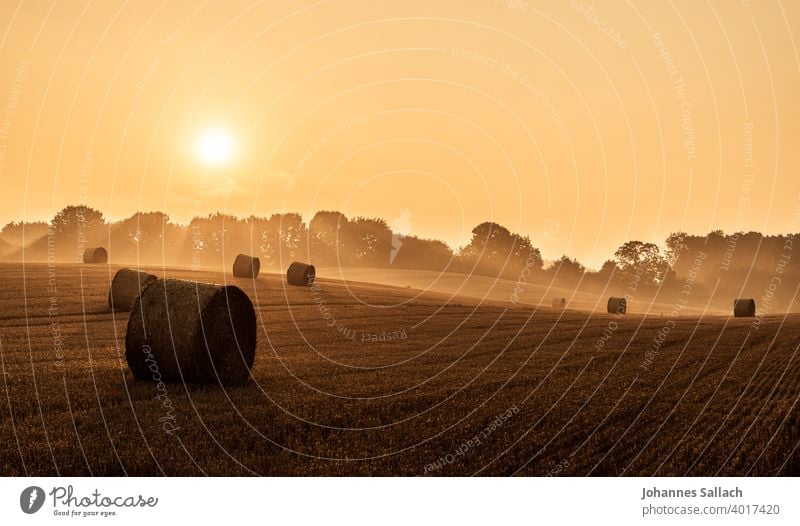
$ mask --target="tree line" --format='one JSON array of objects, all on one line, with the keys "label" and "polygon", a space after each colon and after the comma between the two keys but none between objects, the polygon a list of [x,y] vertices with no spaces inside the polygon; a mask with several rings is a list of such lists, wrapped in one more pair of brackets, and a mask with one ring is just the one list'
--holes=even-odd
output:
[{"label": "tree line", "polygon": [[6,260],[45,260],[64,262],[79,262],[83,247],[101,245],[107,248],[112,262],[180,266],[213,267],[228,266],[239,252],[259,256],[265,268],[283,269],[294,260],[310,261],[320,267],[335,266],[432,270],[466,273],[517,280],[520,276],[557,286],[622,294],[634,284],[638,293],[672,296],[691,285],[695,296],[748,296],[766,299],[775,310],[795,307],[800,277],[800,256],[792,258],[795,234],[767,236],[757,232],[726,234],[717,230],[703,236],[677,232],[667,238],[663,249],[651,242],[626,241],[599,270],[589,270],[577,260],[565,256],[546,265],[531,239],[490,221],[474,226],[469,243],[454,250],[442,241],[395,233],[382,218],[349,217],[337,211],[318,211],[307,224],[299,213],[281,213],[243,218],[217,213],[192,219],[188,225],[174,224],[164,212],[141,212],[120,221],[107,221],[101,212],[90,207],[69,205],[57,213],[50,222],[10,222],[0,232],[0,257]]}]

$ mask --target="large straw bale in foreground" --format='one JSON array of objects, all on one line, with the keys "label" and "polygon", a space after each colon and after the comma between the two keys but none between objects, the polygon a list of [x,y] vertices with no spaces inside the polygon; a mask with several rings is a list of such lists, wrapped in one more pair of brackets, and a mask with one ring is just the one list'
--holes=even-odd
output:
[{"label": "large straw bale in foreground", "polygon": [[126,360],[135,378],[141,380],[232,385],[244,383],[248,378],[254,361],[256,342],[256,320],[254,308],[248,296],[238,287],[214,285],[171,279],[157,281],[144,289],[133,307],[126,334]]}]

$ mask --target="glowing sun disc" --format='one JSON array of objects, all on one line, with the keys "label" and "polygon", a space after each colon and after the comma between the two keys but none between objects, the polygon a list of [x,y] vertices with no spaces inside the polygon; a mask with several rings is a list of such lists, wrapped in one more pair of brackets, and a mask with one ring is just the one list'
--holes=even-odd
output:
[{"label": "glowing sun disc", "polygon": [[224,164],[232,158],[234,151],[234,143],[233,138],[223,130],[215,129],[205,131],[198,137],[195,150],[198,158],[203,164],[210,166],[219,166]]}]

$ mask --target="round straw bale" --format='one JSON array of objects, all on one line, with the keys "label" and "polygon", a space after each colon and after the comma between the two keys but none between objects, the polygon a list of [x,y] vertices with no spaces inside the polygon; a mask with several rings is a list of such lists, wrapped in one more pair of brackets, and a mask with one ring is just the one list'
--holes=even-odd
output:
[{"label": "round straw bale", "polygon": [[289,267],[287,271],[287,280],[290,285],[305,286],[313,284],[315,277],[315,266],[298,262],[293,262]]},{"label": "round straw bale", "polygon": [[84,263],[95,264],[105,264],[108,260],[108,254],[105,248],[101,247],[90,247],[85,249],[84,253],[83,258]]},{"label": "round straw bale", "polygon": [[552,301],[552,308],[555,309],[561,310],[565,308],[566,304],[566,299],[562,297],[563,298],[554,298]]},{"label": "round straw bale", "polygon": [[249,297],[238,287],[206,284],[172,279],[156,281],[144,289],[134,304],[128,324],[125,345],[126,360],[135,378],[140,380],[231,385],[244,383],[248,378],[254,361],[257,331],[255,311]]},{"label": "round straw bale", "polygon": [[607,304],[607,312],[614,314],[625,314],[627,309],[627,302],[625,298],[615,297],[610,297]]},{"label": "round straw bale", "polygon": [[243,254],[239,254],[235,259],[233,266],[233,273],[234,277],[255,279],[258,275],[260,270],[260,261],[258,257],[253,257]]},{"label": "round straw bale", "polygon": [[735,317],[754,317],[756,310],[756,305],[754,299],[735,299],[733,307]]},{"label": "round straw bale", "polygon": [[143,289],[158,279],[155,275],[129,268],[122,268],[117,272],[112,280],[108,296],[108,302],[110,309],[118,311],[130,311],[134,303]]}]

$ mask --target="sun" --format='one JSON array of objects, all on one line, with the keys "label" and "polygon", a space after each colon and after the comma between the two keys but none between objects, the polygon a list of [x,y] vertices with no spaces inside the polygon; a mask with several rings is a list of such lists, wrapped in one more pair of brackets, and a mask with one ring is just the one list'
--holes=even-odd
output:
[{"label": "sun", "polygon": [[195,150],[197,157],[201,163],[208,166],[215,167],[221,166],[227,163],[232,159],[235,148],[234,140],[232,136],[224,130],[220,129],[206,129],[198,137],[196,144]]}]

